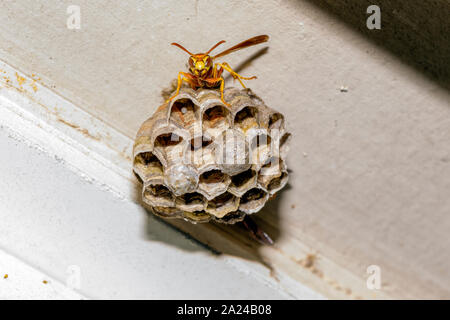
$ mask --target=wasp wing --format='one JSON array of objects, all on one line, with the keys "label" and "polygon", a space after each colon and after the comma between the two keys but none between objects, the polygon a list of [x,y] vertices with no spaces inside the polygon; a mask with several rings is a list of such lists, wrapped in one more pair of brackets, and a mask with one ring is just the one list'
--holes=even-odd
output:
[{"label": "wasp wing", "polygon": [[221,57],[229,54],[235,51],[243,49],[247,47],[259,44],[268,41],[269,37],[268,35],[261,35],[249,39],[242,42],[214,56],[213,55],[213,59]]}]

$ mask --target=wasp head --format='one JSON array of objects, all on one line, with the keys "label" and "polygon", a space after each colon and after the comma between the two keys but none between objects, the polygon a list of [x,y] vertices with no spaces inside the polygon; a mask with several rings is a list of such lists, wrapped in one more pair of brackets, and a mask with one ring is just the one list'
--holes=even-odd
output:
[{"label": "wasp head", "polygon": [[209,55],[203,54],[195,54],[190,57],[188,62],[189,66],[189,69],[191,73],[199,77],[201,77],[207,75],[209,70],[211,69],[213,64],[212,59]]},{"label": "wasp head", "polygon": [[189,62],[188,60],[189,67],[189,71],[194,75],[201,78],[207,76],[209,71],[213,68],[213,58],[208,54],[214,49],[221,44],[225,42],[224,40],[220,41],[205,53],[193,54],[188,50],[176,42],[171,44],[178,47],[190,55]]}]

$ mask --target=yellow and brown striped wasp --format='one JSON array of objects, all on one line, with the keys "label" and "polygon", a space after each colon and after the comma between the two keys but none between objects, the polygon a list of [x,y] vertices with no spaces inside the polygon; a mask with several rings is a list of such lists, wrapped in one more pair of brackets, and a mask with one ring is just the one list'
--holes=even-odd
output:
[{"label": "yellow and brown striped wasp", "polygon": [[183,81],[187,82],[193,89],[204,88],[220,88],[221,100],[225,105],[230,106],[224,99],[223,95],[224,87],[224,79],[222,75],[223,71],[225,70],[229,72],[233,78],[238,80],[245,89],[245,86],[241,80],[247,80],[256,79],[256,76],[250,77],[244,77],[232,70],[228,63],[224,62],[220,63],[214,63],[214,60],[229,54],[235,51],[239,50],[268,41],[269,37],[266,35],[260,35],[244,41],[216,55],[212,56],[210,54],[214,49],[225,42],[224,40],[220,41],[205,53],[200,53],[194,54],[189,51],[178,43],[171,43],[191,55],[188,61],[189,69],[189,73],[185,72],[179,72],[176,93],[167,100],[170,101],[178,95]]}]

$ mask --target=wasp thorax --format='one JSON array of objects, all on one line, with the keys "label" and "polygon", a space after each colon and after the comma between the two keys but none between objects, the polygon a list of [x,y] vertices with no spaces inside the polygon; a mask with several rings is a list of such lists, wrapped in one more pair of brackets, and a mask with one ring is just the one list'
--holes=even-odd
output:
[{"label": "wasp thorax", "polygon": [[[206,222],[212,220],[224,223],[234,223],[241,220],[248,214],[252,214],[262,209],[268,199],[285,186],[289,177],[285,161],[290,134],[286,132],[284,116],[268,107],[249,89],[240,90],[231,88],[225,90],[225,98],[231,107],[224,106],[218,90],[182,88],[179,95],[169,103],[160,107],[152,117],[143,123],[137,135],[134,147],[134,160],[133,169],[142,184],[142,202],[149,206],[155,214],[165,217],[183,218],[192,222]],[[197,68],[197,61],[193,59],[189,62],[192,68]],[[203,57],[201,61],[206,67],[208,63]]]}]

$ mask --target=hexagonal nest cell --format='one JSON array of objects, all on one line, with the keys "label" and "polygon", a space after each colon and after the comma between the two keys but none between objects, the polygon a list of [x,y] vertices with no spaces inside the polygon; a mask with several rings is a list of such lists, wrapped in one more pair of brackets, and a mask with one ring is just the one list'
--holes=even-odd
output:
[{"label": "hexagonal nest cell", "polygon": [[174,121],[183,127],[188,127],[196,123],[198,115],[198,110],[191,99],[181,98],[173,103],[170,109],[170,120]]},{"label": "hexagonal nest cell", "polygon": [[[285,186],[288,178],[288,172],[284,160],[290,135],[285,128],[285,120],[282,114],[266,106],[263,101],[249,89],[226,88],[225,99],[232,107],[225,106],[220,99],[220,92],[216,89],[198,89],[182,88],[179,95],[169,103],[160,106],[152,117],[143,123],[135,139],[133,169],[136,176],[142,184],[142,200],[154,213],[162,217],[181,218],[194,223],[213,221],[230,224],[243,220],[246,215],[255,213],[262,209],[269,198]],[[244,162],[236,161],[244,158]]]}]

